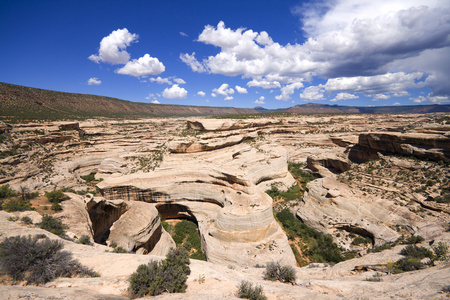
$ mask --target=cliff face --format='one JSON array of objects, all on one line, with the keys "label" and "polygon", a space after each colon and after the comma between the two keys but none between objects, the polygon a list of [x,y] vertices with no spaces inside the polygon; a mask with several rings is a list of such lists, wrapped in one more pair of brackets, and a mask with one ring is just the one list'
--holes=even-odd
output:
[{"label": "cliff face", "polygon": [[358,144],[363,147],[366,148],[379,151],[384,151],[409,156],[413,156],[424,159],[425,158],[438,161],[442,160],[446,162],[450,160],[450,138],[446,135],[418,133],[364,133],[360,134]]}]

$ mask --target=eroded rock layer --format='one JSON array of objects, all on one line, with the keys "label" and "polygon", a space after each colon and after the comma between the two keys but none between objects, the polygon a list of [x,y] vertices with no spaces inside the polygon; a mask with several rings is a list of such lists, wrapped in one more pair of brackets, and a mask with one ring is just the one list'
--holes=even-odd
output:
[{"label": "eroded rock layer", "polygon": [[438,161],[450,161],[450,139],[448,136],[437,134],[415,133],[393,133],[380,132],[374,133],[360,134],[358,144],[363,147],[375,150],[401,154],[401,155],[412,156],[424,159],[430,159]]},{"label": "eroded rock layer", "polygon": [[242,144],[211,152],[201,153],[194,157],[181,154],[168,156],[159,168],[153,172],[133,174],[108,178],[97,185],[104,197],[108,199],[125,199],[131,201],[141,201],[160,205],[165,203],[182,204],[190,210],[196,219],[202,237],[204,250],[208,260],[224,264],[252,265],[273,260],[295,266],[295,259],[284,233],[274,219],[272,209],[272,199],[257,186],[275,180],[291,185],[295,182],[287,171],[286,154],[282,147],[265,145],[258,149],[249,145]]}]

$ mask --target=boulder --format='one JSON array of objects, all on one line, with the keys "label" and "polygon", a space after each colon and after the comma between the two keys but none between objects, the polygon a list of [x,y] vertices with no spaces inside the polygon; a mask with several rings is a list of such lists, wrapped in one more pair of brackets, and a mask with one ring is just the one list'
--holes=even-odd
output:
[{"label": "boulder", "polygon": [[[155,247],[158,255],[166,255],[168,251],[171,247],[175,247],[175,244],[162,227],[158,213],[154,205],[142,202],[127,202],[120,200],[111,201],[96,197],[88,201],[86,205],[92,224],[92,230],[95,242],[100,243],[104,243],[110,246],[114,245],[123,248],[129,252],[135,252],[143,254],[151,253]],[[160,242],[165,245],[155,246]],[[160,238],[164,235],[164,239]]]}]

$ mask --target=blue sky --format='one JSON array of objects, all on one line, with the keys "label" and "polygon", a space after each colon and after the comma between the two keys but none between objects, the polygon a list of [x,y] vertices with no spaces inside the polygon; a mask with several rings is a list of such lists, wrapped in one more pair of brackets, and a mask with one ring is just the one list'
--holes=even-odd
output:
[{"label": "blue sky", "polygon": [[195,1],[91,1],[50,1],[0,0],[0,81],[15,84],[67,92],[94,94],[141,102],[190,105],[279,108],[308,103],[369,106],[450,103],[450,0],[396,0],[270,1],[221,0]]}]

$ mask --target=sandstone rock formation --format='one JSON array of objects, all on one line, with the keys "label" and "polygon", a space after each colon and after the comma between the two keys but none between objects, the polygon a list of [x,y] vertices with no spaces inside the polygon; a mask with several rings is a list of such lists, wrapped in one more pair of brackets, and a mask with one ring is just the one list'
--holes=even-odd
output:
[{"label": "sandstone rock formation", "polygon": [[308,156],[307,161],[307,167],[314,172],[320,174],[321,177],[326,177],[329,173],[336,174],[340,173],[350,170],[351,162],[347,158],[327,153],[321,153],[323,154]]},{"label": "sandstone rock formation", "polygon": [[[168,234],[162,227],[158,213],[154,205],[140,202],[126,202],[122,200],[118,200],[112,201],[99,198],[93,198],[86,203],[86,209],[91,220],[93,237],[95,242],[102,244],[113,245],[124,249],[129,252],[144,253],[150,253],[165,256],[171,247],[175,247],[175,244]],[[159,246],[153,251],[158,243],[164,244]]]},{"label": "sandstone rock formation", "polygon": [[200,153],[195,157],[189,157],[182,153],[168,157],[160,167],[151,173],[140,173],[108,178],[97,185],[104,197],[108,199],[124,199],[128,201],[141,201],[158,204],[161,213],[165,214],[165,207],[160,204],[178,205],[180,210],[184,209],[195,218],[198,224],[203,243],[203,249],[209,261],[225,264],[252,265],[273,260],[292,265],[296,263],[284,233],[274,219],[272,211],[272,199],[257,187],[265,182],[275,180],[293,183],[293,179],[287,171],[286,158],[281,147],[262,146],[258,149],[248,145],[237,145],[212,152]]},{"label": "sandstone rock formation", "polygon": [[[263,285],[267,296],[274,299],[299,298],[411,298],[432,299],[444,296],[438,292],[449,281],[448,263],[408,274],[382,275],[383,283],[368,282],[378,266],[399,259],[401,246],[379,253],[365,255],[372,245],[356,246],[351,244],[355,234],[371,238],[374,245],[380,245],[401,236],[419,235],[425,238],[424,246],[441,241],[449,242],[447,227],[450,221],[449,203],[439,203],[449,191],[450,169],[447,163],[439,163],[448,159],[449,127],[440,121],[445,115],[405,115],[359,115],[281,116],[248,120],[182,118],[178,119],[88,120],[77,122],[45,122],[7,125],[0,148],[0,181],[18,191],[22,186],[41,193],[61,188],[70,189],[70,200],[62,201],[63,211],[54,215],[68,226],[67,234],[75,239],[87,234],[97,242],[88,247],[64,240],[65,246],[78,260],[103,274],[100,278],[60,278],[46,285],[55,288],[0,287],[0,294],[14,299],[18,295],[53,297],[85,291],[82,296],[103,299],[96,293],[124,295],[128,284],[127,278],[140,264],[161,258],[174,243],[171,237],[161,228],[158,214],[165,219],[190,219],[198,225],[208,262],[192,261],[187,294],[165,295],[160,298],[209,299],[234,298],[237,284],[244,279]],[[330,266],[318,264],[296,269],[298,280],[295,286],[261,280],[263,269],[253,269],[253,265],[279,259],[284,264],[294,264],[291,250],[285,235],[273,218],[272,201],[264,192],[274,185],[283,191],[296,183],[287,170],[287,162],[302,163],[323,177],[309,183],[303,199],[280,204],[290,208],[308,225],[322,232],[332,234],[334,241],[344,248],[357,251],[362,257]],[[16,217],[29,216],[35,225],[7,221],[9,214],[0,211],[0,240],[12,235],[44,234],[54,239],[60,238],[34,227],[42,217],[36,212],[13,213]],[[110,253],[113,244],[143,255]],[[77,194],[95,193],[96,183],[105,197],[81,196]],[[81,176],[95,173],[95,181],[86,181]],[[30,200],[41,213],[48,213],[35,204],[45,200]],[[411,159],[404,156],[417,155],[418,159]],[[436,161],[420,160],[424,157]],[[205,283],[198,281],[205,276]]]},{"label": "sandstone rock formation", "polygon": [[219,119],[198,119],[194,121],[187,121],[187,128],[190,129],[200,131],[223,131],[239,129],[246,129],[250,128],[261,127],[277,123],[277,121],[267,119],[251,120],[245,120]]},{"label": "sandstone rock formation", "polygon": [[[359,191],[350,189],[332,177],[317,179],[309,183],[305,194],[303,200],[300,204],[297,213],[298,217],[309,226],[331,235],[335,230],[342,230],[354,233],[371,238],[375,246],[394,241],[400,237],[400,234],[393,229],[394,225],[400,225],[409,229],[411,234],[416,233],[420,226],[426,225],[423,221],[408,209],[401,207],[395,207],[394,203],[370,197]],[[350,242],[337,238],[343,247],[350,248]]]},{"label": "sandstone rock formation", "polygon": [[[444,263],[427,269],[399,274],[385,274],[379,275],[381,282],[371,282],[367,280],[376,275],[376,271],[355,271],[355,266],[369,266],[386,264],[402,257],[399,253],[403,246],[398,246],[392,249],[339,263],[333,266],[322,264],[315,264],[302,268],[295,268],[297,279],[295,285],[263,280],[263,269],[250,267],[246,268],[238,266],[231,268],[229,266],[194,260],[190,264],[191,273],[187,281],[188,287],[186,293],[160,295],[157,299],[236,299],[237,286],[243,279],[262,286],[269,299],[303,299],[307,298],[322,299],[356,299],[367,298],[386,299],[399,298],[422,299],[440,299],[447,295],[440,290],[450,281],[450,264]],[[56,298],[77,299],[127,299],[128,276],[135,271],[140,264],[145,264],[152,260],[158,260],[162,257],[104,252],[108,247],[96,244],[92,246],[77,244],[60,238],[41,229],[21,226],[18,222],[7,221],[9,214],[0,210],[0,241],[9,236],[45,234],[52,239],[57,239],[64,243],[64,250],[69,252],[84,265],[88,266],[100,273],[101,277],[89,278],[59,278],[42,286],[0,286],[0,294],[2,298],[9,299],[25,298],[32,299],[52,299]]]},{"label": "sandstone rock formation", "polygon": [[384,151],[409,156],[414,156],[423,159],[430,159],[438,161],[450,161],[450,138],[443,135],[418,133],[394,133],[378,132],[376,133],[364,133],[360,135],[358,144],[363,147],[380,151]]},{"label": "sandstone rock formation", "polygon": [[223,148],[231,146],[238,144],[247,139],[253,138],[257,137],[257,133],[255,132],[249,134],[237,134],[226,136],[215,136],[211,138],[205,138],[198,140],[181,140],[173,141],[169,142],[168,147],[169,151],[173,153],[191,153],[196,152],[209,151]]}]

